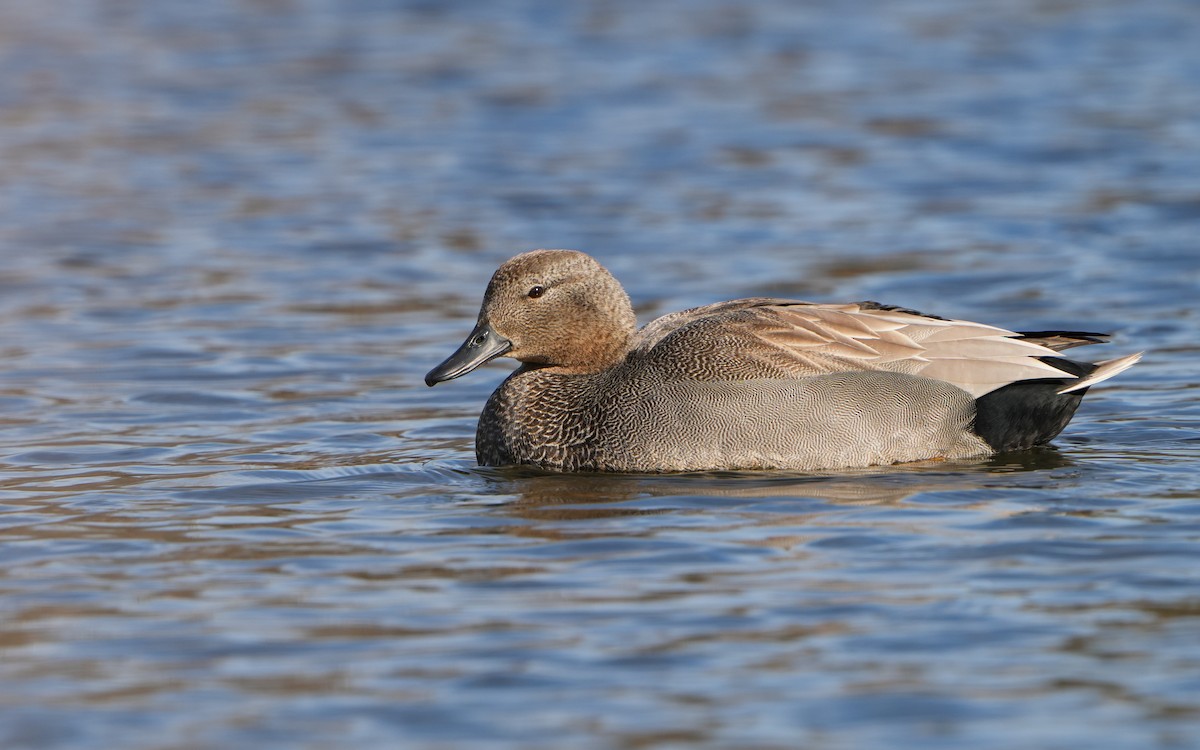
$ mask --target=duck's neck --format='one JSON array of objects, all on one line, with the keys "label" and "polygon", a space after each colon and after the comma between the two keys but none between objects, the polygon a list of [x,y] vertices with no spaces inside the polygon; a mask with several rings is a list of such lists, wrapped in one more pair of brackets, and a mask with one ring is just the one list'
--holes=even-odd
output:
[{"label": "duck's neck", "polygon": [[546,364],[526,362],[523,369],[539,369],[550,373],[566,375],[582,375],[598,373],[617,366],[625,360],[632,346],[634,337],[631,332],[614,330],[609,334],[597,337],[591,337],[584,341],[575,341],[568,351],[563,352],[550,363]]},{"label": "duck's neck", "polygon": [[590,341],[586,347],[587,351],[576,366],[575,371],[580,373],[589,372],[597,372],[609,369],[618,365],[625,360],[632,346],[633,332],[623,330],[614,330],[611,335]]}]

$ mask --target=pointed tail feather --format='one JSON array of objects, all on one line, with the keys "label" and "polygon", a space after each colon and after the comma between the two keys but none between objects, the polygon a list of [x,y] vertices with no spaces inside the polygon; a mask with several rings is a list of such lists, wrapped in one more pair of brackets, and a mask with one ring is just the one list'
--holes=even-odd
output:
[{"label": "pointed tail feather", "polygon": [[1068,384],[1056,392],[1063,394],[1086,388],[1108,379],[1124,371],[1139,361],[1144,353],[1140,352],[1119,358],[1096,363],[1096,369],[1086,376]]}]

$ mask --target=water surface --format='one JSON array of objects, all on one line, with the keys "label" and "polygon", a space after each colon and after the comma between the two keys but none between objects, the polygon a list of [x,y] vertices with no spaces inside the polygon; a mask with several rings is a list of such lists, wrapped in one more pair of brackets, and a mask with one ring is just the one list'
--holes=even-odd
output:
[{"label": "water surface", "polygon": [[[0,746],[7,748],[383,747],[608,748],[1182,748],[1200,737],[1200,413],[1197,308],[1200,274],[1200,12],[1192,2],[811,2],[336,2],[329,0],[98,3],[66,0],[49,13],[33,3],[0,2]],[[490,271],[518,250],[551,246],[591,251],[626,284],[643,320],[685,306],[759,293],[823,300],[872,299],[1022,329],[1114,330],[1105,357],[1146,349],[1145,362],[1093,392],[1054,447],[977,461],[810,475],[561,476],[474,467],[472,440],[477,411],[510,366],[498,363],[432,390],[420,378],[468,333]]]}]

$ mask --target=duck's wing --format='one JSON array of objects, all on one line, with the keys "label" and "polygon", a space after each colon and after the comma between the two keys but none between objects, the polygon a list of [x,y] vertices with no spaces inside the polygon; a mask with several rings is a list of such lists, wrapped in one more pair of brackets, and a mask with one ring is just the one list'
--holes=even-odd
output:
[{"label": "duck's wing", "polygon": [[948,382],[978,397],[1015,381],[1051,378],[1074,384],[1081,374],[1054,365],[1059,348],[1103,341],[1102,334],[1050,331],[1025,334],[974,322],[946,319],[880,303],[822,304],[766,298],[752,298],[714,304],[664,316],[642,328],[634,354],[655,360],[682,376],[702,379],[791,378],[839,372],[878,370],[901,372]]}]

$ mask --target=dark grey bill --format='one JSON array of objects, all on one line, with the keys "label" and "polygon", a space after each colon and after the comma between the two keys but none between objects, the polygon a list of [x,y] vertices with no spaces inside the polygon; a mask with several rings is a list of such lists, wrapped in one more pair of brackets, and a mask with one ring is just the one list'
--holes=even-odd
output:
[{"label": "dark grey bill", "polygon": [[486,362],[511,350],[512,342],[496,333],[486,321],[480,321],[462,345],[448,358],[429,372],[425,377],[425,381],[428,386],[456,378],[469,372]]}]

